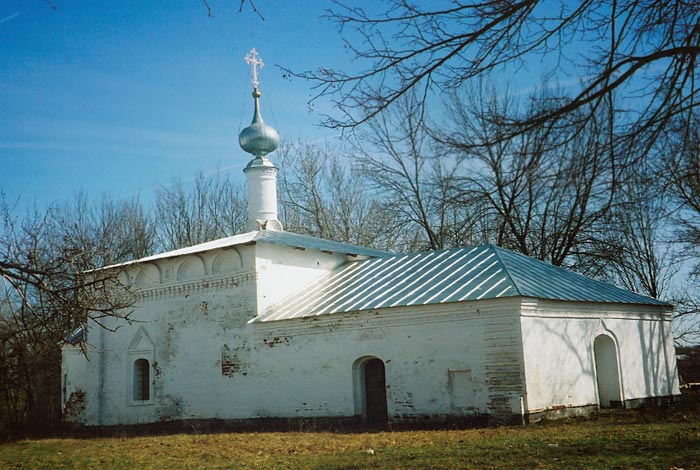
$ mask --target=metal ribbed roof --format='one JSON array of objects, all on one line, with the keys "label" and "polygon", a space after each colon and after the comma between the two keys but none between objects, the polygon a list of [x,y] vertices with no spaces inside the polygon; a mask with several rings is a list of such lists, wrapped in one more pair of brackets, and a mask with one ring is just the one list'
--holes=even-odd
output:
[{"label": "metal ribbed roof", "polygon": [[253,321],[263,322],[321,315],[403,306],[434,304],[506,297],[524,296],[558,300],[666,305],[666,303],[607,284],[492,245],[388,256],[350,263],[334,271],[326,278],[289,299],[274,306]]},{"label": "metal ribbed roof", "polygon": [[671,307],[671,304],[640,294],[619,288],[612,284],[588,278],[575,272],[546,263],[515,252],[498,247],[492,247],[502,261],[519,293],[524,296],[556,300],[621,303],[659,305]]}]

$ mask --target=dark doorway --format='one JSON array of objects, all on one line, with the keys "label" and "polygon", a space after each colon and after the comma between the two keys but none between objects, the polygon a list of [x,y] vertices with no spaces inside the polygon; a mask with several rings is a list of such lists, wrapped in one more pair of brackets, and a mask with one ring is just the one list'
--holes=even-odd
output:
[{"label": "dark doorway", "polygon": [[386,423],[388,419],[386,392],[385,367],[383,362],[379,359],[374,358],[366,362],[364,370],[365,386],[365,396],[367,423],[377,425]]}]

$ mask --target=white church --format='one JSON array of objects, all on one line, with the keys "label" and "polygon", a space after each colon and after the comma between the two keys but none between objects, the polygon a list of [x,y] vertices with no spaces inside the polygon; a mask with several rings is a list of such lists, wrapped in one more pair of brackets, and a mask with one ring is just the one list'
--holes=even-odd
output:
[{"label": "white church", "polygon": [[[248,184],[249,232],[108,267],[120,270],[136,298],[130,322],[108,319],[109,331],[92,323],[64,343],[62,354],[62,402],[65,421],[90,426],[121,425],[202,420],[239,422],[272,419],[346,421],[371,424],[487,420],[495,422],[526,422],[537,419],[587,413],[602,408],[669,400],[680,394],[672,332],[672,306],[492,245],[405,254],[396,254],[285,232],[277,217],[276,166],[266,157],[279,145],[278,133],[261,119],[256,67],[262,64],[252,52],[255,110],[252,123],[239,134],[240,147],[253,156],[244,170]],[[77,342],[86,339],[86,356]]]}]

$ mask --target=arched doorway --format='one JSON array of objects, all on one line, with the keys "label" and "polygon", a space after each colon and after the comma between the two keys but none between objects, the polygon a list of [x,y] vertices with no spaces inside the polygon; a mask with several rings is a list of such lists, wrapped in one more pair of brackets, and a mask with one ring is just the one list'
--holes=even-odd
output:
[{"label": "arched doorway", "polygon": [[388,418],[386,394],[386,388],[385,367],[383,362],[379,358],[374,358],[367,361],[364,365],[364,389],[366,409],[366,419],[369,424],[382,424],[387,422]]},{"label": "arched doorway", "polygon": [[617,349],[613,339],[606,335],[600,335],[594,339],[594,350],[596,373],[599,401],[600,407],[608,407],[621,406],[622,400],[620,384],[620,378]]},{"label": "arched doorway", "polygon": [[356,360],[353,364],[353,391],[356,415],[361,417],[363,421],[371,425],[383,425],[388,421],[386,383],[385,366],[383,361],[374,356],[364,356]]}]

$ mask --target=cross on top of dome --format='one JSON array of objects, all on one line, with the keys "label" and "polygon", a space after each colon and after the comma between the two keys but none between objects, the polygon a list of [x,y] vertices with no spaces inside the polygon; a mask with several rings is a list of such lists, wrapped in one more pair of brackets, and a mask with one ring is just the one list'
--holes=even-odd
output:
[{"label": "cross on top of dome", "polygon": [[272,127],[264,123],[260,112],[259,101],[261,94],[258,87],[259,83],[259,78],[258,74],[259,70],[264,64],[260,58],[254,47],[245,57],[245,61],[251,66],[252,74],[252,82],[254,87],[253,96],[255,103],[255,109],[253,119],[250,126],[243,129],[239,135],[239,143],[242,149],[248,153],[253,154],[256,159],[264,159],[265,155],[275,150],[279,144],[279,136],[276,130]]},{"label": "cross on top of dome", "polygon": [[258,68],[262,69],[264,65],[263,61],[260,58],[255,48],[254,48],[245,56],[245,61],[251,66],[252,78],[252,82],[253,86],[257,89],[259,84],[258,75]]}]

